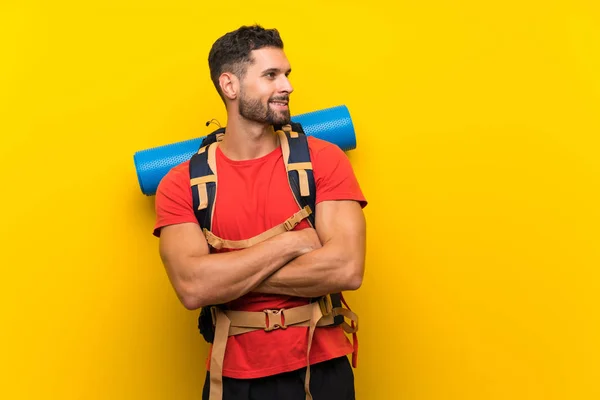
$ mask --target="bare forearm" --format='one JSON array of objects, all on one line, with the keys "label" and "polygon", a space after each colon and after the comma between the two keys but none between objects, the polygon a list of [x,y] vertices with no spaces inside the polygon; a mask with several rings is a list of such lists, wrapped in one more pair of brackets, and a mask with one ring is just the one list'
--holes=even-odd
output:
[{"label": "bare forearm", "polygon": [[352,253],[345,257],[340,257],[344,250],[331,246],[326,246],[303,255],[291,261],[273,273],[253,290],[257,292],[275,294],[281,294],[302,297],[315,297],[331,293],[358,289],[362,282],[364,263],[364,255]]},{"label": "bare forearm", "polygon": [[363,277],[366,246],[366,235],[364,215],[358,203],[351,201],[325,201],[317,204],[316,224],[319,228],[319,238],[322,246],[295,259],[273,273],[262,283],[253,290],[257,292],[305,297],[313,297],[350,290],[356,290],[361,286]]},{"label": "bare forearm", "polygon": [[230,252],[188,257],[181,262],[186,264],[177,266],[177,290],[179,298],[188,309],[194,309],[211,304],[221,304],[236,299],[249,292],[277,270],[294,258],[304,253],[302,245],[292,231],[275,237],[246,249]]}]

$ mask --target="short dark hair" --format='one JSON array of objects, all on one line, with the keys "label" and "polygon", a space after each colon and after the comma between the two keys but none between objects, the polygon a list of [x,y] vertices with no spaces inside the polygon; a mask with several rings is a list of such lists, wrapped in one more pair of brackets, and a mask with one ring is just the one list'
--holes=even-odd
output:
[{"label": "short dark hair", "polygon": [[224,72],[230,72],[236,75],[239,79],[243,79],[248,64],[254,62],[250,55],[251,51],[266,47],[273,47],[283,49],[283,42],[277,29],[266,29],[259,25],[253,25],[251,26],[243,26],[234,31],[227,33],[215,41],[209,53],[208,59],[211,79],[221,98],[224,99],[219,83],[219,77]]}]

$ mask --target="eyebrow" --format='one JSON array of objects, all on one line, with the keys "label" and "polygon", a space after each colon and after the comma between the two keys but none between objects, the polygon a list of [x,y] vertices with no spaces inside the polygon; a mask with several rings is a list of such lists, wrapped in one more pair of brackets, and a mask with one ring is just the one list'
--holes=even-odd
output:
[{"label": "eyebrow", "polygon": [[[269,73],[273,72],[276,73],[281,73],[282,71],[281,69],[275,68],[270,68],[263,71],[263,75]],[[290,74],[292,70],[291,71],[291,67],[290,69],[288,69],[286,73],[289,74]]]}]

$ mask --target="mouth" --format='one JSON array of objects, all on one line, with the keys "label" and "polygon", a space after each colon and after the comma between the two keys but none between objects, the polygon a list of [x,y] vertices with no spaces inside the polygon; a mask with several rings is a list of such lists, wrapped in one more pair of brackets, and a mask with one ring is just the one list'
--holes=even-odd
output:
[{"label": "mouth", "polygon": [[286,100],[273,100],[268,102],[272,105],[276,108],[279,109],[284,110],[288,109],[288,101]]}]

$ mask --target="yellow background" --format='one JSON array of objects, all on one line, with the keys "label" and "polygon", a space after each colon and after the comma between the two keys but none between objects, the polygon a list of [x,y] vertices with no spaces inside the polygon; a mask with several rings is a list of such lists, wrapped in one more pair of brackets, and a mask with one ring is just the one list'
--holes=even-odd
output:
[{"label": "yellow background", "polygon": [[164,272],[151,231],[154,220],[153,199],[140,193],[133,161],[133,152],[204,135],[214,128],[203,124],[213,117],[226,124],[224,109],[208,77],[207,54],[213,41],[223,33],[253,22],[280,29],[293,70],[292,114],[298,114],[342,104],[350,107],[359,146],[349,154],[367,198],[368,240],[367,272],[362,289],[347,296],[361,318],[359,367],[356,371],[358,399],[462,400],[501,399],[600,399],[600,272],[600,194],[600,12],[594,1],[428,1],[300,2],[194,1],[80,2],[61,0],[50,2],[3,2],[0,6],[0,137],[2,282],[0,399],[200,399],[206,346],[196,330],[196,312],[186,311],[178,302]]}]

